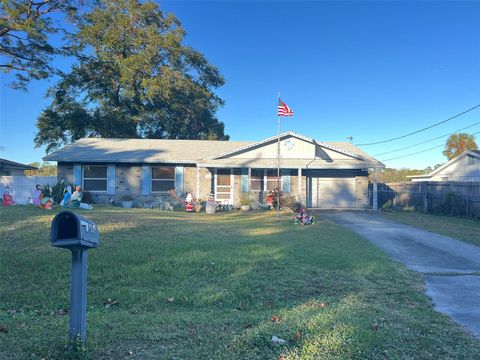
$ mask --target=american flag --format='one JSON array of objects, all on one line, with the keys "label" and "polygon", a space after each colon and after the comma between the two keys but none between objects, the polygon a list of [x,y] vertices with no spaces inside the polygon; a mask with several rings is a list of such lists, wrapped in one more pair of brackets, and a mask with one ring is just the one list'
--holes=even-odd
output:
[{"label": "american flag", "polygon": [[293,116],[294,114],[292,110],[290,109],[286,103],[282,102],[282,101],[279,97],[278,110],[278,116]]}]

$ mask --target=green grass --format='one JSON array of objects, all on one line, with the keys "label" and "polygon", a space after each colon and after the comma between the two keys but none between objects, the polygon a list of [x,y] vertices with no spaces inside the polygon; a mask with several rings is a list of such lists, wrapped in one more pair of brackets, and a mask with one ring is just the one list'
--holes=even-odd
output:
[{"label": "green grass", "polygon": [[394,220],[423,229],[450,237],[479,246],[480,246],[480,221],[466,218],[459,218],[447,216],[436,215],[414,212],[384,212],[381,214],[390,219]]},{"label": "green grass", "polygon": [[[69,307],[70,251],[51,247],[49,241],[49,225],[55,213],[31,207],[10,207],[1,209],[0,322],[9,332],[0,332],[0,357],[7,359],[60,359],[64,358],[117,359],[277,359],[282,355],[283,359],[467,359],[480,358],[480,343],[446,317],[434,311],[424,292],[423,278],[391,260],[367,241],[323,219],[311,226],[293,226],[292,215],[283,215],[279,219],[272,213],[225,213],[217,215],[172,213],[141,209],[98,208],[92,211],[78,211],[97,222],[101,233],[101,247],[89,251],[87,342],[85,351],[67,351],[68,316],[63,311]],[[270,341],[273,335],[287,340],[284,346],[273,346]]]}]

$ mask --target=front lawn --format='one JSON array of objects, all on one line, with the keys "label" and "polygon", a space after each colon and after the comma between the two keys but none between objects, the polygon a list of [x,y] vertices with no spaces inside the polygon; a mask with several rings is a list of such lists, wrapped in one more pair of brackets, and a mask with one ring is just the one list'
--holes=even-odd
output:
[{"label": "front lawn", "polygon": [[384,212],[381,214],[390,219],[395,220],[410,225],[460,240],[479,246],[480,246],[480,221],[471,219],[437,215],[414,212]]},{"label": "front lawn", "polygon": [[[365,240],[323,219],[312,226],[293,225],[291,214],[278,217],[273,213],[225,213],[217,215],[172,213],[141,209],[98,208],[92,211],[78,211],[97,222],[101,233],[101,247],[89,251],[87,347],[84,352],[66,351],[70,277],[70,251],[51,247],[49,241],[49,225],[55,213],[31,207],[11,207],[1,209],[0,316],[0,356],[5,359],[50,359],[73,358],[104,359],[270,359],[399,359],[445,359],[480,358],[480,343],[446,317],[434,311],[426,296],[421,275],[408,271]],[[272,345],[272,335],[286,340],[284,345]]]}]

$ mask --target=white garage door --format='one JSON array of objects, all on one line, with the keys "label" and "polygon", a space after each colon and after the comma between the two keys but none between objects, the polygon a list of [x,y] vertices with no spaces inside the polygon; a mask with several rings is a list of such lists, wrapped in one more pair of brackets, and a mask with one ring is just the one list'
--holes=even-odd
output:
[{"label": "white garage door", "polygon": [[309,196],[310,203],[310,207],[317,208],[356,208],[355,185],[355,178],[334,178],[312,177],[311,176],[309,186],[310,198]]}]

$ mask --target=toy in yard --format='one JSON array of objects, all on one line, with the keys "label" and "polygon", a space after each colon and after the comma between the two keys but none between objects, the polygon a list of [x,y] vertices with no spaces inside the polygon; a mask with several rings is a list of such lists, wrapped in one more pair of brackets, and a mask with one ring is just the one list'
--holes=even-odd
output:
[{"label": "toy in yard", "polygon": [[187,212],[193,212],[193,198],[191,194],[192,193],[188,193],[185,202],[185,208]]},{"label": "toy in yard", "polygon": [[7,185],[4,190],[4,193],[2,197],[2,205],[4,206],[8,206],[15,205],[15,204],[12,193],[11,188]]},{"label": "toy in yard", "polygon": [[314,218],[313,216],[309,216],[307,212],[307,209],[297,208],[295,211],[295,224],[308,225],[313,224],[314,222]]},{"label": "toy in yard", "polygon": [[72,192],[71,186],[67,186],[64,192],[64,196],[60,204],[63,207],[70,207],[71,204]]},{"label": "toy in yard", "polygon": [[37,184],[32,192],[32,201],[33,205],[38,206],[40,206],[41,202],[40,203],[41,187],[39,184]]}]

